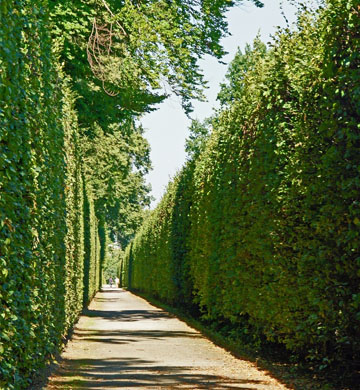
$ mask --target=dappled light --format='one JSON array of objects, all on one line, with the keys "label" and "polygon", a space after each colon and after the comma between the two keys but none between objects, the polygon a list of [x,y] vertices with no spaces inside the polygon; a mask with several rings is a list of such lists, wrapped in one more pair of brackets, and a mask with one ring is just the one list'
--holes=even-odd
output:
[{"label": "dappled light", "polygon": [[[173,389],[244,389],[251,390],[273,389],[268,387],[272,380],[260,373],[253,367],[247,365],[247,370],[252,370],[250,374],[237,364],[237,360],[222,350],[215,347],[198,332],[182,323],[174,317],[126,291],[114,290],[111,295],[107,289],[97,295],[74,329],[72,337],[58,368],[52,376],[46,388],[50,390],[71,388],[104,389],[129,388],[154,389],[162,388]],[[275,389],[285,389],[280,386]],[[127,309],[133,307],[132,311]]]},{"label": "dappled light", "polygon": [[264,384],[264,381],[234,379],[218,376],[192,373],[192,367],[177,367],[157,366],[149,365],[150,361],[146,361],[135,359],[124,359],[120,360],[114,359],[92,360],[83,359],[70,362],[77,369],[73,370],[65,365],[62,369],[60,376],[51,383],[58,389],[67,389],[69,385],[73,388],[103,389],[124,387],[129,388],[151,388],[202,389],[214,389],[219,390],[232,389],[255,390],[258,388],[253,385]]}]

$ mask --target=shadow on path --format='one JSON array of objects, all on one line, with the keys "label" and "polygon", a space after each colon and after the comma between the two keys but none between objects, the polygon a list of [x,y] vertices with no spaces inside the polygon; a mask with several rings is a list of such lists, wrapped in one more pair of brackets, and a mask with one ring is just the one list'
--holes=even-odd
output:
[{"label": "shadow on path", "polygon": [[[204,343],[199,340],[204,338],[201,334],[187,327],[179,326],[173,316],[149,305],[139,304],[127,293],[120,289],[106,289],[94,298],[91,308],[85,310],[81,319],[74,329],[71,342],[56,372],[45,389],[54,390],[94,389],[100,390],[125,389],[198,389],[225,390],[231,389],[260,390],[268,383],[262,380],[248,379],[248,375],[232,370],[224,371],[221,366],[215,364],[208,355],[209,351]],[[104,293],[116,294],[108,297]]]},{"label": "shadow on path", "polygon": [[[84,309],[83,315],[87,317],[95,317],[101,319],[108,319],[116,321],[131,321],[129,322],[140,321],[146,319],[151,320],[164,319],[168,319],[173,318],[168,314],[158,310],[131,310],[115,311],[107,310],[109,311],[98,310]],[[105,302],[109,302],[108,298]]]},{"label": "shadow on path", "polygon": [[202,374],[194,372],[193,367],[183,367],[157,366],[151,361],[142,360],[134,358],[124,359],[115,359],[95,360],[91,359],[73,360],[66,363],[61,370],[58,377],[53,380],[54,389],[100,389],[133,388],[194,389],[205,389],[220,390],[231,389],[256,390],[255,385],[264,383],[263,381],[234,379],[219,376]]},{"label": "shadow on path", "polygon": [[121,344],[127,344],[133,342],[141,342],[147,340],[163,340],[166,338],[203,338],[200,334],[194,332],[176,331],[148,330],[110,330],[112,331],[104,330],[88,330],[79,328],[75,328],[73,335],[73,339],[82,340],[90,342]]}]

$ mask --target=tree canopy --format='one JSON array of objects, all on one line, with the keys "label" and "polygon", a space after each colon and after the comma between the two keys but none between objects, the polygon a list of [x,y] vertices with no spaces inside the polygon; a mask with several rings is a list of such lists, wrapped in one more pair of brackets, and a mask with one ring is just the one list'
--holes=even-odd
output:
[{"label": "tree canopy", "polygon": [[[138,121],[141,115],[154,109],[171,93],[178,95],[187,114],[192,111],[191,99],[204,99],[202,90],[207,86],[197,60],[208,54],[220,59],[225,53],[220,41],[228,32],[225,11],[242,2],[222,0],[155,1],[73,0],[49,0],[52,39],[57,42],[59,58],[72,81],[72,86],[77,96],[76,105],[81,133],[81,147],[83,155],[84,171],[92,188],[97,211],[108,221],[110,229],[125,243],[139,222],[143,207],[149,204],[149,187],[145,185],[143,177],[150,169],[149,146],[143,135],[143,131]],[[256,6],[262,6],[261,2],[254,0]]]}]

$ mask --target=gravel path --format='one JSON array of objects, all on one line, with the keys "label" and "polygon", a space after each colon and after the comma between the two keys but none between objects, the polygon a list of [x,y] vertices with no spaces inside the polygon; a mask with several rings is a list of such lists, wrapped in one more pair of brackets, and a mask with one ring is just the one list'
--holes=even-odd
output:
[{"label": "gravel path", "polygon": [[75,328],[73,336],[62,356],[63,360],[57,372],[51,377],[46,389],[50,390],[59,389],[65,390],[76,389],[170,389],[203,389],[284,390],[289,389],[259,370],[251,363],[234,358],[231,354],[218,347],[181,321],[132,294],[121,289],[107,288],[97,294],[86,313],[81,317]]}]

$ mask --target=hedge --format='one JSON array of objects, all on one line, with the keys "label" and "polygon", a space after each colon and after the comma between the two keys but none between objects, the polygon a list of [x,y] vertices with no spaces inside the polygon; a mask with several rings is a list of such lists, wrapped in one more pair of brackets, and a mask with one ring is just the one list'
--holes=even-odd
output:
[{"label": "hedge", "polygon": [[237,76],[243,85],[241,94],[217,115],[212,133],[204,151],[195,160],[188,163],[170,185],[163,199],[144,224],[129,247],[122,265],[124,285],[152,295],[169,303],[200,311],[207,319],[220,323],[229,322],[237,334],[260,340],[266,340],[284,345],[288,350],[314,362],[319,370],[331,366],[352,371],[359,367],[360,296],[358,287],[360,280],[359,237],[360,223],[359,193],[360,141],[360,66],[360,14],[357,1],[329,0],[324,8],[299,14],[297,29],[280,31],[266,54],[255,45],[251,55],[252,67]]},{"label": "hedge", "polygon": [[[42,1],[26,0],[13,1],[2,0],[0,6],[0,238],[0,389],[23,389],[28,388],[36,372],[46,364],[62,346],[69,331],[76,320],[83,306],[84,275],[85,231],[84,220],[90,222],[93,236],[97,236],[95,215],[88,216],[83,206],[86,196],[83,190],[81,159],[79,150],[77,117],[74,108],[75,97],[71,90],[71,81],[64,77],[54,53],[55,48],[48,35],[48,17],[46,3]],[[92,255],[96,248],[90,248],[91,266],[99,268],[99,255]],[[87,283],[91,286],[89,296],[93,295],[100,282]]]}]

